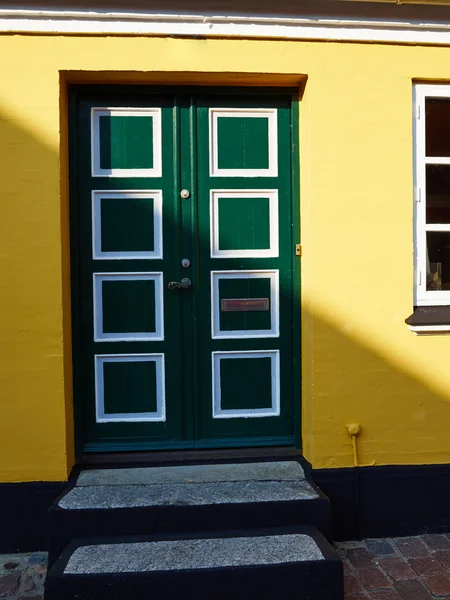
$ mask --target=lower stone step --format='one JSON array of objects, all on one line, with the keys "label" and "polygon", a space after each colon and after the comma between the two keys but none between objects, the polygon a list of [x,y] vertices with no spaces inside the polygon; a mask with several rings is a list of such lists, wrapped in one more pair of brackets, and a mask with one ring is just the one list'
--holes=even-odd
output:
[{"label": "lower stone step", "polygon": [[167,536],[151,536],[73,540],[48,572],[44,600],[173,600],[212,600],[255,600],[343,600],[343,570],[339,557],[323,535],[312,527],[292,527],[267,530],[195,535],[181,537]]}]

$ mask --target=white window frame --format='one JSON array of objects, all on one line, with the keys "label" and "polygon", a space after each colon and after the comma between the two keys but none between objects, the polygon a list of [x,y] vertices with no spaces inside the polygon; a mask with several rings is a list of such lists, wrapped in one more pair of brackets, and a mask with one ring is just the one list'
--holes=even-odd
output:
[{"label": "white window frame", "polygon": [[450,98],[450,85],[416,84],[414,88],[414,95],[413,99],[414,113],[413,133],[414,137],[414,220],[415,224],[414,239],[414,253],[415,257],[414,272],[414,306],[439,306],[450,305],[450,290],[434,291],[427,291],[426,287],[427,263],[427,251],[426,234],[430,231],[450,231],[450,224],[426,224],[426,168],[427,164],[440,165],[450,165],[450,156],[426,158],[426,148],[425,129],[426,125],[425,102],[427,98]]}]

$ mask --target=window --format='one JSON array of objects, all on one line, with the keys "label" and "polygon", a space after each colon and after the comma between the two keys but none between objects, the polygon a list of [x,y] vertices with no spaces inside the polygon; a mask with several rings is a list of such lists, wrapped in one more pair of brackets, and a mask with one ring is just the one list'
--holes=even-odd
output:
[{"label": "window", "polygon": [[[415,275],[415,306],[448,306],[447,315],[450,310],[450,85],[416,85],[415,90]],[[450,327],[450,317],[447,321]]]}]

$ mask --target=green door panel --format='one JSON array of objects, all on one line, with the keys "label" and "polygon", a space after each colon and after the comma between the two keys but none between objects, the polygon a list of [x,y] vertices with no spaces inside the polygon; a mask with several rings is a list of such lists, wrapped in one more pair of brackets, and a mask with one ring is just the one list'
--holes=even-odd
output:
[{"label": "green door panel", "polygon": [[268,123],[266,118],[244,117],[224,117],[218,116],[217,136],[218,140],[218,169],[268,169],[269,163]]},{"label": "green door panel", "polygon": [[101,252],[153,252],[155,248],[155,228],[154,199],[150,197],[125,198],[109,197],[101,197],[100,201],[101,229]]},{"label": "green door panel", "polygon": [[258,198],[232,197],[218,197],[218,228],[219,250],[245,250],[270,249],[270,199],[262,196]]},{"label": "green door panel", "polygon": [[157,395],[157,373],[155,361],[122,362],[117,361],[105,362],[103,368],[104,390],[104,412],[106,416],[131,414],[142,415],[158,412]]},{"label": "green door panel", "polygon": [[[292,271],[292,97],[271,92],[251,93],[246,90],[191,90],[113,86],[78,86],[71,89],[71,227],[74,353],[74,388],[76,409],[78,452],[92,452],[236,446],[292,445],[294,441]],[[169,282],[179,282],[184,278],[191,280],[192,287],[169,289]]]},{"label": "green door panel", "polygon": [[147,142],[153,139],[153,118],[145,116],[100,116],[99,120],[100,146],[100,165],[102,169],[141,169],[153,167],[153,145]]},{"label": "green door panel", "polygon": [[[212,330],[207,318],[199,321],[199,363],[203,366],[197,405],[198,414],[197,445],[202,446],[225,440],[228,445],[236,445],[241,440],[248,444],[257,444],[264,440],[276,440],[280,443],[293,443],[292,352],[292,290],[291,267],[292,250],[291,151],[291,100],[277,96],[215,98],[207,95],[197,99],[198,164],[198,256],[200,273],[213,273],[212,280],[218,280],[211,293],[210,287],[202,284],[198,289],[200,314],[216,314]],[[265,299],[266,310],[245,310],[229,312],[222,309],[222,299]],[[210,198],[218,195],[217,217],[210,215]],[[277,206],[277,219],[273,219],[267,189]],[[218,147],[217,169],[209,153]],[[209,251],[217,246],[211,238],[217,232],[219,253]],[[270,240],[270,229],[278,225],[276,238]],[[216,117],[219,126],[210,128]],[[250,196],[259,193],[259,199]]]}]

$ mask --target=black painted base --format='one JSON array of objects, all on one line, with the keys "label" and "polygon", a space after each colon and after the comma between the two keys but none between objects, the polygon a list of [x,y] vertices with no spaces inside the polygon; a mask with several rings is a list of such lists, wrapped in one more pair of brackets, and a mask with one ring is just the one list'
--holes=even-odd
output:
[{"label": "black painted base", "polygon": [[68,483],[40,482],[31,483],[16,483],[0,484],[0,553],[8,553],[23,552],[47,549],[47,514],[50,506]]},{"label": "black painted base", "polygon": [[389,537],[415,535],[425,533],[450,532],[450,465],[431,465],[405,466],[388,466],[317,470],[312,471],[313,480],[330,499],[333,513],[333,534],[335,540],[360,539],[370,537]]},{"label": "black painted base", "polygon": [[239,566],[202,569],[151,571],[134,573],[120,572],[101,574],[63,574],[69,558],[79,546],[95,544],[154,541],[158,539],[180,539],[205,537],[232,537],[234,532],[205,535],[161,537],[148,536],[75,540],[69,545],[49,572],[46,582],[45,600],[71,600],[78,597],[87,600],[149,600],[172,600],[182,598],[188,600],[229,600],[235,598],[242,600],[285,600],[292,598],[299,600],[343,600],[343,571],[340,559],[322,535],[313,528],[285,528],[285,529],[235,532],[239,537],[274,534],[306,533],[312,536],[324,555],[324,560],[280,564]]},{"label": "black painted base", "polygon": [[[381,537],[402,536],[426,533],[450,532],[450,465],[423,465],[419,466],[391,466],[317,470],[310,471],[313,480],[330,499],[333,513],[333,532],[335,540],[346,540],[367,537]],[[30,483],[0,484],[0,552],[23,552],[47,549],[47,512],[50,506],[66,487],[68,483],[37,482]]]}]

